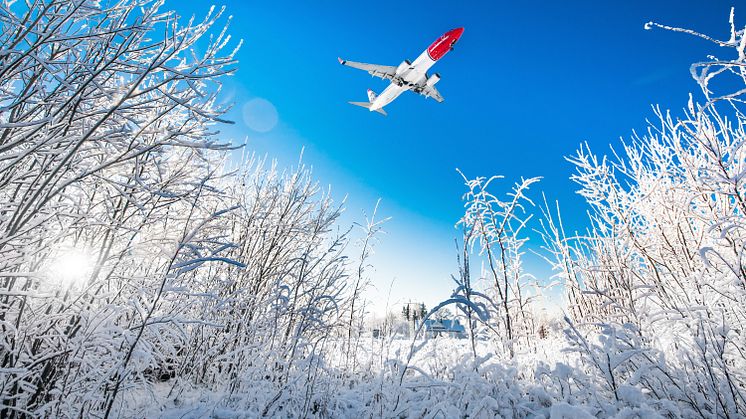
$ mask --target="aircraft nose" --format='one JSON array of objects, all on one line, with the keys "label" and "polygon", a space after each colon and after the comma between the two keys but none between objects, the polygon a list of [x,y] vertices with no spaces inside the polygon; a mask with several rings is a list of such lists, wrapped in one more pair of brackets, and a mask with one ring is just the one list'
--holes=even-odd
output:
[{"label": "aircraft nose", "polygon": [[450,35],[456,39],[454,40],[458,40],[462,35],[464,31],[464,28],[462,27],[458,28],[457,28],[450,31]]}]

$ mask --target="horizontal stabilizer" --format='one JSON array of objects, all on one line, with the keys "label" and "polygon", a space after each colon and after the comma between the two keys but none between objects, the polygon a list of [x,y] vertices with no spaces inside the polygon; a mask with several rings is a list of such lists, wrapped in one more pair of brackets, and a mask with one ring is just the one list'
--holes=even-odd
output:
[{"label": "horizontal stabilizer", "polygon": [[[368,109],[370,109],[371,103],[367,102],[347,102],[353,105],[362,107]],[[382,109],[375,109],[375,111],[385,116],[388,114]]]}]

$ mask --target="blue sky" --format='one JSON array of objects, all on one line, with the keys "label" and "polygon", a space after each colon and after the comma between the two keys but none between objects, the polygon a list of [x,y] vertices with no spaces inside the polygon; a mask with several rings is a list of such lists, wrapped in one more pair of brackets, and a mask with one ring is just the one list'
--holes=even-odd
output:
[{"label": "blue sky", "polygon": [[[675,1],[481,2],[348,2],[228,1],[227,13],[233,15],[232,36],[244,39],[238,74],[226,84],[226,99],[237,104],[229,116],[236,124],[222,129],[222,135],[240,142],[248,136],[248,148],[290,165],[297,162],[300,150],[322,184],[330,184],[339,198],[348,195],[348,220],[357,219],[381,197],[381,214],[391,217],[374,259],[377,311],[381,310],[391,280],[395,278],[391,302],[424,300],[429,306],[448,296],[456,264],[453,239],[460,235],[453,225],[461,216],[464,187],[456,167],[469,176],[505,175],[504,181],[493,184],[493,192],[502,194],[520,177],[543,176],[531,195],[538,200],[541,192],[560,203],[568,230],[585,228],[585,207],[569,177],[574,169],[563,157],[572,154],[586,140],[595,151],[603,153],[634,130],[643,130],[654,103],[678,113],[696,87],[689,74],[689,65],[711,54],[727,53],[700,39],[660,30],[644,31],[643,24],[650,20],[693,29],[727,39],[730,2]],[[462,25],[466,31],[454,50],[432,68],[443,77],[437,87],[446,100],[442,105],[407,92],[386,108],[388,118],[346,103],[365,100],[367,87],[380,93],[387,83],[363,72],[338,65],[336,58],[396,66],[404,59],[414,59],[443,32]],[[212,3],[200,1],[167,3],[183,15],[202,14]],[[270,102],[277,113],[277,123],[260,107],[246,119],[241,111],[259,98]],[[530,255],[528,267],[543,280],[548,276],[547,267]]]}]

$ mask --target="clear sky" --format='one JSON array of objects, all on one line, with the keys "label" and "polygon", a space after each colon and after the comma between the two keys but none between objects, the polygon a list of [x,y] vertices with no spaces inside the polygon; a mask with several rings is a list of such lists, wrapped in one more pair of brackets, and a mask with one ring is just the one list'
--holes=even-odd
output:
[{"label": "clear sky", "polygon": [[[323,1],[228,1],[226,13],[233,15],[232,36],[244,39],[238,74],[227,83],[225,99],[237,104],[229,116],[237,124],[222,129],[222,136],[240,141],[247,136],[249,149],[275,158],[285,165],[294,164],[304,146],[304,158],[324,185],[330,184],[339,198],[349,194],[348,219],[358,219],[381,198],[380,214],[391,217],[374,257],[377,310],[381,311],[390,282],[394,279],[391,304],[404,300],[423,301],[430,306],[449,295],[451,274],[457,272],[453,240],[460,235],[453,225],[461,216],[464,187],[456,167],[470,176],[501,174],[507,178],[493,185],[495,194],[505,192],[520,176],[545,178],[530,194],[539,200],[542,190],[550,200],[559,200],[568,230],[583,229],[586,223],[583,203],[569,178],[574,168],[563,159],[586,140],[596,152],[605,152],[634,129],[642,131],[655,103],[679,113],[696,87],[688,72],[691,63],[725,51],[692,36],[659,30],[645,31],[642,26],[649,20],[689,28],[728,39],[729,1],[649,1],[477,2]],[[408,92],[386,107],[388,118],[350,105],[346,101],[365,101],[367,87],[380,93],[388,83],[355,69],[339,66],[337,58],[396,66],[404,59],[414,59],[443,32],[462,25],[466,29],[456,48],[431,69],[443,76],[437,87],[446,100],[441,104]],[[167,2],[184,16],[204,13],[211,1]],[[549,269],[531,255],[528,266],[540,279],[547,279]],[[746,6],[740,19],[736,8],[736,23],[746,24]]]}]

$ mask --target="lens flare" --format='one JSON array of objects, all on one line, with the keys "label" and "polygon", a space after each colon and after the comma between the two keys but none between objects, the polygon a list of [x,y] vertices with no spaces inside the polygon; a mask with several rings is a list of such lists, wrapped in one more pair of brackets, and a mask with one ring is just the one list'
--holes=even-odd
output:
[{"label": "lens flare", "polygon": [[271,131],[278,123],[279,117],[276,109],[272,103],[262,98],[256,98],[247,102],[243,108],[243,119],[246,125],[252,130],[263,133]]}]

